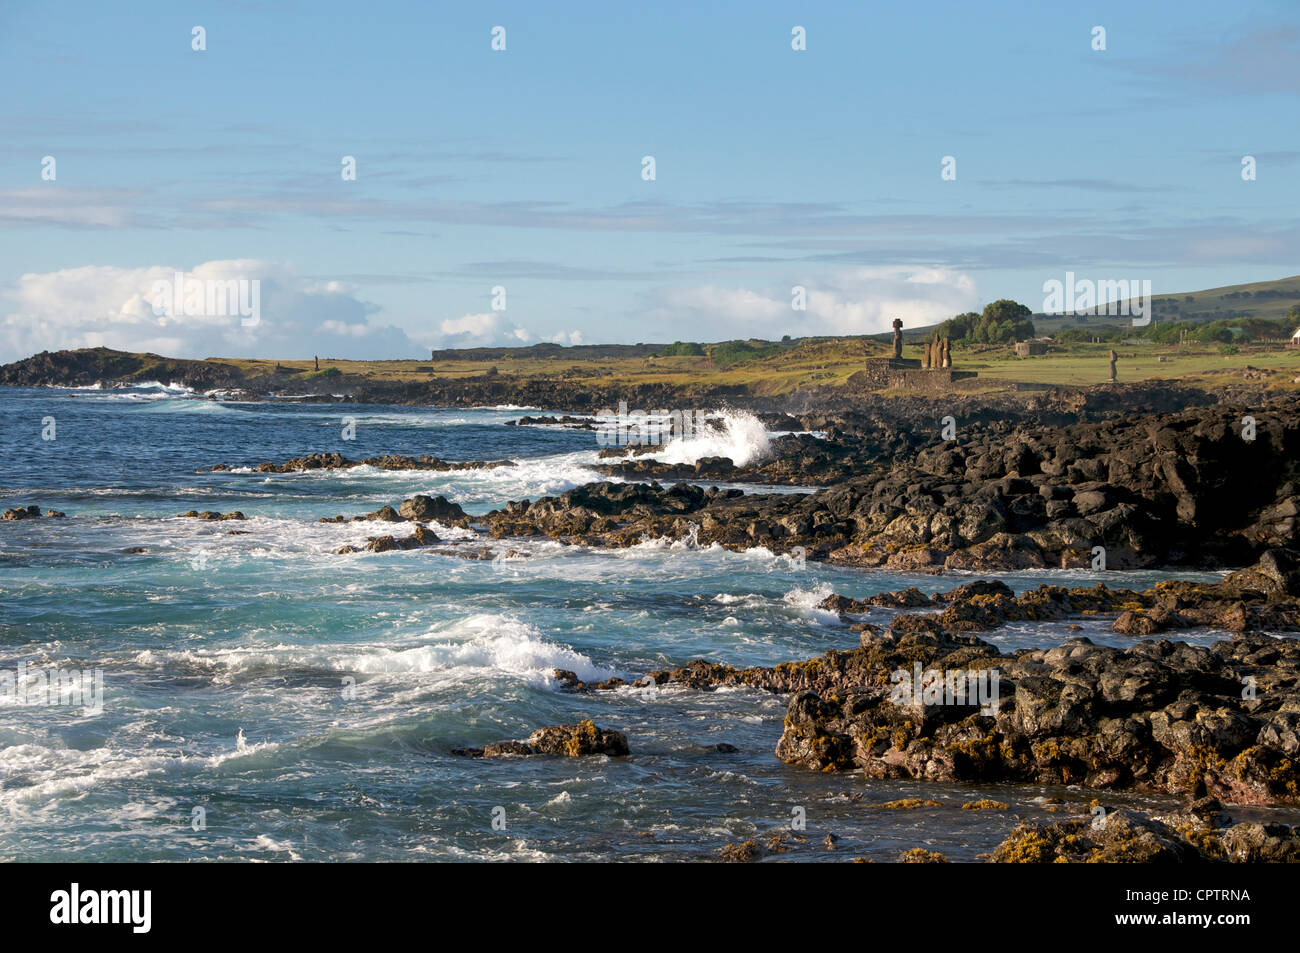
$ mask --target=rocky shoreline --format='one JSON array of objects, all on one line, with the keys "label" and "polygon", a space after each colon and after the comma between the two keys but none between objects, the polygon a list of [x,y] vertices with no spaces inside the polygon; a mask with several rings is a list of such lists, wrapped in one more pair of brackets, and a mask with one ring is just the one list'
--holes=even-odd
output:
[{"label": "rocky shoreline", "polygon": [[[1250,569],[1212,586],[1165,582],[1145,592],[1044,586],[1016,597],[1000,582],[976,581],[934,598],[941,613],[897,613],[885,629],[864,622],[858,648],[773,667],[735,668],[702,660],[646,675],[646,684],[677,684],[697,691],[739,685],[792,696],[776,753],[784,762],[817,771],[861,770],[866,777],[951,782],[1080,785],[1097,789],[1151,791],[1193,797],[1210,795],[1241,804],[1300,804],[1300,640],[1246,631],[1208,647],[1144,638],[1123,651],[1077,637],[1054,647],[1005,653],[971,633],[990,630],[1012,619],[1063,619],[1118,612],[1123,605],[1179,598],[1225,616],[1235,616],[1249,602],[1291,630],[1300,629],[1300,591],[1292,574],[1287,591],[1259,592],[1259,569]],[[951,691],[951,674],[996,673],[990,694],[977,699]],[[874,598],[874,606],[911,605],[920,593],[910,590]]]},{"label": "rocky shoreline", "polygon": [[[507,460],[493,461],[448,461],[427,455],[415,457],[391,454],[354,460],[350,460],[337,453],[313,453],[281,463],[265,462],[249,466],[250,472],[263,473],[295,473],[316,470],[338,470],[366,466],[384,470],[400,471],[407,470],[452,471],[488,469],[516,466],[515,462]],[[216,464],[198,472],[229,472],[239,468],[224,464]]]},{"label": "rocky shoreline", "polygon": [[[1230,821],[1222,805],[1300,806],[1300,640],[1284,634],[1300,631],[1300,556],[1295,549],[1300,503],[1300,394],[1207,392],[1150,386],[1023,395],[1012,402],[970,395],[946,401],[871,398],[852,408],[808,410],[787,399],[760,410],[767,428],[782,431],[764,456],[740,467],[722,456],[669,465],[636,448],[606,449],[597,467],[611,479],[472,516],[447,498],[417,495],[367,514],[322,518],[324,523],[369,522],[410,527],[338,549],[339,555],[419,549],[476,559],[497,558],[483,541],[541,538],[591,547],[626,547],[657,539],[737,550],[755,548],[838,566],[906,572],[990,574],[1029,569],[1243,568],[1216,582],[1168,581],[1144,589],[1043,585],[1017,593],[1000,580],[975,578],[933,596],[912,588],[855,599],[833,594],[821,602],[859,643],[815,658],[740,669],[703,658],[648,673],[630,685],[618,678],[589,683],[562,669],[553,674],[562,691],[594,695],[675,688],[698,693],[739,687],[789,696],[775,757],[796,768],[918,783],[1057,786],[1080,790],[1173,796],[1189,802],[1184,811],[1159,815],[1130,809],[1018,826],[985,859],[1000,862],[1300,860],[1300,833],[1288,826]],[[476,760],[539,756],[624,756],[637,745],[620,731],[583,721],[452,753]],[[516,466],[515,462],[390,455],[353,460],[336,453],[309,453],[286,461],[249,464],[248,472],[284,474],[369,466],[384,470],[453,471]],[[1105,624],[1129,645],[1114,648],[1080,636],[1051,647],[1005,651],[982,637],[1009,625],[1040,622]],[[782,835],[724,847],[718,859],[746,861],[816,847],[798,836]],[[583,417],[524,417],[512,425],[589,428]],[[807,493],[744,492],[723,482],[806,487]],[[1168,638],[1177,632],[1229,634],[1208,646]],[[188,511],[185,518],[241,522],[242,512]],[[43,519],[39,507],[7,508],[4,520]],[[917,847],[899,860],[942,863],[942,854]],[[442,539],[434,525],[474,532],[472,539]],[[581,411],[607,396],[588,394],[563,405]],[[999,811],[1007,805],[983,798],[962,809]],[[219,462],[201,472],[232,472],[240,467]]]},{"label": "rocky shoreline", "polygon": [[946,439],[941,419],[933,416],[907,432],[882,430],[859,458],[845,455],[826,466],[854,436],[838,437],[812,455],[800,441],[775,445],[776,459],[748,468],[706,457],[689,469],[636,460],[619,464],[619,473],[655,473],[667,479],[743,482],[781,471],[785,479],[832,483],[812,494],[746,494],[681,483],[666,489],[655,483],[594,483],[536,501],[517,501],[480,519],[494,536],[544,536],[585,545],[628,546],[649,538],[693,539],[734,549],[762,546],[840,565],[894,569],[991,571],[1036,568],[1230,567],[1248,564],[1267,548],[1289,545],[1295,538],[1300,505],[1300,397],[1287,393],[1256,406],[1224,404],[1055,427],[1031,423],[956,423],[953,439]]}]

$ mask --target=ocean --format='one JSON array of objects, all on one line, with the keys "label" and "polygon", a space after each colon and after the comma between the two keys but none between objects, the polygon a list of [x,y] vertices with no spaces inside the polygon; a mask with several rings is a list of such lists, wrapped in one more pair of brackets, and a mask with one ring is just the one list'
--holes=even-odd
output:
[{"label": "ocean", "polygon": [[[0,675],[67,669],[102,673],[102,709],[0,697],[0,860],[103,861],[675,860],[716,858],[722,845],[787,831],[815,845],[834,834],[835,848],[800,851],[799,860],[893,859],[919,846],[965,861],[991,849],[1022,819],[1046,819],[1046,799],[1173,807],[1174,799],[1024,785],[984,786],[865,780],[859,773],[820,774],[784,765],[775,756],[787,699],[758,691],[631,687],[585,695],[560,692],[551,671],[569,669],[585,680],[638,676],[698,658],[741,666],[798,660],[857,645],[858,633],[816,604],[833,592],[856,598],[915,585],[928,592],[950,589],[970,578],[841,569],[756,549],[740,553],[655,538],[624,550],[594,549],[541,540],[493,540],[469,530],[433,525],[452,550],[489,548],[496,558],[468,559],[427,550],[336,555],[390,529],[374,522],[319,524],[319,517],[359,515],[418,493],[447,496],[472,515],[600,479],[593,432],[505,423],[546,408],[449,408],[214,400],[162,383],[119,390],[0,388],[0,505],[62,510],[68,518],[0,522]],[[631,756],[470,760],[451,749],[526,736],[536,728],[585,720],[626,733]],[[312,453],[432,455],[449,460],[515,460],[517,467],[453,472],[350,470],[264,475],[248,466]],[[745,415],[729,414],[726,428],[664,449],[665,460],[763,453],[765,437]],[[1081,634],[1108,644],[1131,644],[1090,619],[1080,634],[1059,623],[1013,624],[984,636],[1002,648],[1050,645]],[[1000,576],[1017,591],[1046,582],[1144,587],[1173,573],[1041,571]],[[242,511],[245,521],[207,522],[179,517],[188,510]],[[1007,803],[1005,811],[962,811],[962,804],[983,797]],[[939,805],[901,811],[876,807],[909,796]],[[1226,635],[1204,631],[1185,638],[1205,644]],[[342,439],[347,418],[354,418],[355,440]],[[1276,816],[1261,808],[1237,817]]]}]

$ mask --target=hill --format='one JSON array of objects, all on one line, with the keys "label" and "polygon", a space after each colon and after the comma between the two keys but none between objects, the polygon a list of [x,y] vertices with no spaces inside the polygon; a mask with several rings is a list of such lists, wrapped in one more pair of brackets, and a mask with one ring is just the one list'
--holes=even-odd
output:
[{"label": "hill", "polygon": [[[1184,322],[1198,324],[1222,320],[1253,318],[1267,320],[1278,320],[1286,317],[1291,308],[1300,306],[1300,275],[1276,280],[1227,286],[1198,291],[1152,296],[1152,319],[1156,322]],[[1131,323],[1131,318],[1119,315],[1076,316],[1035,313],[1032,318],[1038,334],[1051,334],[1064,328],[1113,326]],[[1132,299],[1127,303],[1131,312]]]}]

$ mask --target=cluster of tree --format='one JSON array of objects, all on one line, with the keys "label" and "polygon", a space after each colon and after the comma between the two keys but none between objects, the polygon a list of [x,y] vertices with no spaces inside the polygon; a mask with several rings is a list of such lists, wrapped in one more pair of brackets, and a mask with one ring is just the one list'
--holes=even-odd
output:
[{"label": "cluster of tree", "polygon": [[1251,317],[1240,317],[1202,323],[1184,322],[1154,322],[1141,328],[1117,324],[1099,327],[1065,328],[1054,335],[1054,340],[1060,343],[1087,342],[1097,340],[1108,343],[1126,339],[1142,339],[1160,343],[1172,343],[1184,341],[1230,345],[1240,343],[1289,338],[1300,318],[1300,309],[1293,309],[1287,318],[1273,320]]},{"label": "cluster of tree", "polygon": [[786,350],[781,345],[756,339],[745,341],[738,340],[719,343],[711,346],[708,351],[709,359],[718,367],[723,368],[746,361],[760,359],[780,353]]},{"label": "cluster of tree", "polygon": [[699,343],[676,341],[667,346],[660,352],[661,356],[669,357],[674,356],[704,356],[705,352],[703,347]]},{"label": "cluster of tree", "polygon": [[[1254,292],[1247,290],[1227,293],[1221,296],[1225,299],[1250,298],[1290,298],[1295,296],[1295,291],[1291,289],[1262,289]],[[1186,300],[1192,300],[1190,294]]]},{"label": "cluster of tree", "polygon": [[953,344],[969,346],[975,344],[1008,344],[1034,337],[1035,329],[1030,317],[1033,313],[1027,306],[1008,299],[1001,299],[987,304],[982,313],[970,312],[959,315],[939,325],[939,336],[949,338]]}]

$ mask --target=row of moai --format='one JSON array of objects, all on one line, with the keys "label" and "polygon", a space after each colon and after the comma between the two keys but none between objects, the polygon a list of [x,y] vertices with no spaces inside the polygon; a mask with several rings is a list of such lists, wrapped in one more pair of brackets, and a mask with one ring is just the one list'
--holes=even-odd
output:
[{"label": "row of moai", "polygon": [[952,364],[949,338],[939,338],[937,333],[934,338],[924,343],[922,351],[922,369],[929,369],[951,368]]}]

